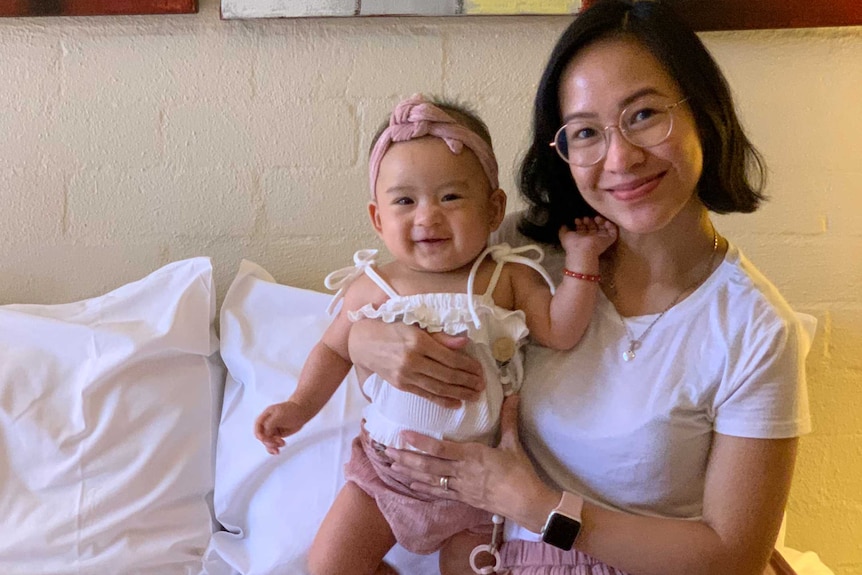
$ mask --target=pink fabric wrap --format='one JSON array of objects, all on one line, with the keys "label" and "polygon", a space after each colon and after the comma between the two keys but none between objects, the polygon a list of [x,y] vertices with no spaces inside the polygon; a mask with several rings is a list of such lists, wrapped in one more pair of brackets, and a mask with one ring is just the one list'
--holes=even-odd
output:
[{"label": "pink fabric wrap", "polygon": [[435,105],[425,100],[421,94],[416,94],[398,104],[390,117],[389,125],[382,133],[373,147],[369,162],[369,181],[372,198],[375,198],[375,187],[381,160],[392,143],[402,142],[427,136],[437,137],[443,140],[454,154],[460,154],[464,146],[468,147],[477,157],[489,181],[492,190],[499,188],[498,173],[498,165],[492,148],[484,139],[473,131],[461,124]]},{"label": "pink fabric wrap", "polygon": [[[627,573],[612,567],[578,550],[564,551],[541,542],[515,540],[505,542],[500,550],[503,572],[507,575],[627,575]],[[763,575],[797,575],[790,564],[774,549]]]},{"label": "pink fabric wrap", "polygon": [[346,480],[354,483],[377,503],[378,508],[388,523],[396,540],[408,551],[419,554],[429,554],[441,548],[450,537],[464,530],[472,533],[487,534],[489,539],[493,528],[491,514],[458,501],[438,498],[421,494],[409,488],[410,478],[391,470],[392,461],[382,451],[382,446],[373,442],[363,426],[359,436],[352,442],[351,457],[344,468]]}]

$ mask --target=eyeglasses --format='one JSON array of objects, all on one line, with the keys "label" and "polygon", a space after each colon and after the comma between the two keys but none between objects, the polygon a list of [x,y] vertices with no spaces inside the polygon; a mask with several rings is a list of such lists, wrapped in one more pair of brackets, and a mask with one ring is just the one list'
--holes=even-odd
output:
[{"label": "eyeglasses", "polygon": [[657,98],[643,99],[625,108],[621,113],[617,124],[604,126],[581,119],[575,119],[563,125],[556,133],[554,139],[550,144],[564,161],[575,166],[588,167],[599,163],[606,155],[611,140],[607,130],[618,129],[624,139],[633,145],[643,148],[659,145],[669,137],[673,128],[673,110],[689,98],[684,98],[674,103],[667,104],[665,99]]}]

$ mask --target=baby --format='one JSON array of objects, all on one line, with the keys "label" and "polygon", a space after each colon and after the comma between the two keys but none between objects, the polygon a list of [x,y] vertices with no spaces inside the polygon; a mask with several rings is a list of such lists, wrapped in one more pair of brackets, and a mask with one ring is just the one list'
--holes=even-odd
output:
[{"label": "baby", "polygon": [[[477,116],[458,106],[428,101],[418,94],[398,104],[387,126],[375,137],[368,165],[372,198],[368,210],[373,227],[393,259],[381,266],[374,250],[361,250],[353,257],[357,266],[331,273],[325,284],[338,290],[330,309],[343,299],[343,305],[305,363],[296,391],[284,402],[269,406],[257,419],[254,432],[270,453],[277,455],[285,440],[319,412],[352,368],[347,349],[351,323],[367,318],[415,324],[431,332],[466,335],[470,341],[466,349],[482,363],[487,384],[481,399],[451,409],[394,387],[374,373],[357,373],[369,403],[363,413],[364,420],[345,471],[347,481],[324,520],[309,552],[309,569],[316,575],[393,573],[382,559],[396,542],[408,550],[424,555],[439,550],[442,575],[470,573],[470,550],[489,542],[490,514],[444,497],[432,498],[409,489],[409,481],[391,470],[385,447],[409,448],[399,437],[405,428],[440,438],[494,443],[503,397],[518,390],[523,371],[520,349],[528,334],[538,344],[565,350],[576,345],[588,326],[598,290],[600,254],[616,240],[617,227],[602,218],[578,220],[559,231],[567,265],[563,282],[556,288],[539,264],[543,252],[536,246],[488,245],[489,235],[502,223],[507,197],[498,185],[498,168],[487,127]],[[441,496],[449,489],[447,478],[440,478]]]}]

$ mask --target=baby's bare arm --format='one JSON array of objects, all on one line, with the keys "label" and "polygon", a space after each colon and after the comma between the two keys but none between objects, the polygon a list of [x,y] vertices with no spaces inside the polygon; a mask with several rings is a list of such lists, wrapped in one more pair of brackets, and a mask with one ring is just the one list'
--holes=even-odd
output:
[{"label": "baby's bare arm", "polygon": [[597,291],[596,284],[584,281],[579,283],[565,279],[557,289],[555,295],[551,295],[550,289],[538,272],[526,266],[513,266],[510,275],[516,308],[524,311],[531,338],[541,345],[555,349],[570,349],[580,340],[589,322]]},{"label": "baby's bare arm", "polygon": [[594,309],[599,288],[598,279],[600,275],[599,257],[617,239],[617,227],[601,217],[576,219],[574,230],[564,226],[560,231],[560,241],[566,252],[566,271],[575,273],[567,273],[552,296],[549,288],[539,274],[527,266],[513,266],[511,272],[512,285],[516,307],[525,312],[529,329],[534,340],[542,345],[556,349],[570,349],[578,343],[587,329]]},{"label": "baby's bare arm", "polygon": [[254,428],[255,434],[271,454],[277,454],[284,445],[284,438],[297,432],[324,407],[346,376],[352,365],[348,354],[347,347],[351,326],[347,311],[357,309],[373,294],[370,288],[358,280],[347,290],[341,309],[308,356],[303,366],[296,389],[288,400],[268,406],[257,418]]}]

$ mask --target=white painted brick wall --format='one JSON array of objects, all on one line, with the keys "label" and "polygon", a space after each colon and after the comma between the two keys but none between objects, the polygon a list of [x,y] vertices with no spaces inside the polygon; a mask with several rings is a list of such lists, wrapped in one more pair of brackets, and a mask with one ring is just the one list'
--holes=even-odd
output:
[{"label": "white painted brick wall", "polygon": [[[168,261],[198,255],[213,256],[220,298],[243,257],[258,262],[282,281],[320,290],[324,273],[348,261],[356,246],[378,245],[367,221],[367,150],[373,133],[397,99],[417,91],[453,97],[473,104],[489,124],[500,159],[502,184],[516,207],[515,172],[528,134],[531,102],[546,54],[566,24],[566,18],[411,18],[220,21],[217,0],[203,0],[198,16],[0,19],[0,303],[67,301],[95,295],[142,276]],[[809,361],[810,396],[816,432],[803,439],[789,510],[788,544],[818,552],[838,575],[862,575],[862,353],[862,105],[862,28],[708,33],[702,36],[730,78],[745,124],[770,165],[769,203],[755,215],[718,217],[718,225],[777,285],[795,308],[818,316],[820,326]]]}]

